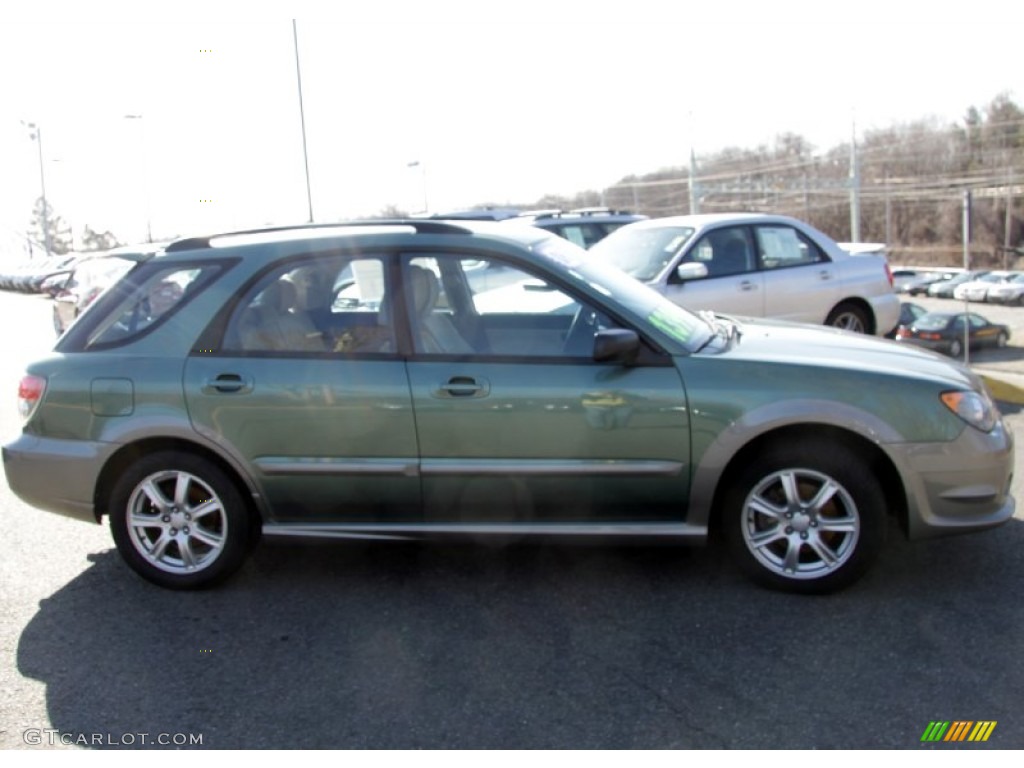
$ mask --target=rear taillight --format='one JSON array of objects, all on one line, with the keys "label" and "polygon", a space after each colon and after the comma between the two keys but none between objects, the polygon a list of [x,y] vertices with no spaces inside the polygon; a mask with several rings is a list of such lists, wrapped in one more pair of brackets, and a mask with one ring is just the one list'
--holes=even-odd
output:
[{"label": "rear taillight", "polygon": [[18,389],[18,409],[23,419],[28,420],[31,416],[42,399],[46,386],[46,379],[35,375],[27,374],[21,379]]},{"label": "rear taillight", "polygon": [[889,283],[890,287],[894,287],[894,279],[892,271],[890,265],[886,262],[885,267],[886,276]]}]

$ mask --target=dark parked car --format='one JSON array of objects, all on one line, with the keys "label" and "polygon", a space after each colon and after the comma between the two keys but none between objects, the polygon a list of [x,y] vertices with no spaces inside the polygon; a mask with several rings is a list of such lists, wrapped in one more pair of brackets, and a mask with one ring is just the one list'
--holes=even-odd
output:
[{"label": "dark parked car", "polygon": [[899,331],[903,328],[910,326],[917,318],[927,314],[927,309],[917,304],[906,302],[901,302],[900,307],[900,313],[898,325],[889,332],[885,337],[894,339]]},{"label": "dark parked car", "polygon": [[17,390],[24,432],[2,450],[12,492],[33,506],[94,523],[106,517],[123,560],[145,578],[169,588],[197,588],[223,580],[240,566],[260,535],[394,540],[440,537],[699,542],[721,532],[741,570],[763,585],[799,592],[826,592],[846,586],[863,574],[880,551],[892,516],[912,538],[987,529],[1012,518],[1013,441],[979,376],[958,363],[886,340],[811,326],[693,314],[570,242],[535,228],[425,220],[289,228],[186,239],[145,255],[57,340],[54,353],[30,365]]},{"label": "dark parked car", "polygon": [[535,212],[522,214],[522,218],[526,218],[531,225],[554,233],[584,248],[589,248],[624,225],[648,219],[648,217],[630,212],[599,207],[566,211],[556,210]]},{"label": "dark parked car", "polygon": [[964,349],[965,325],[969,330],[968,338],[971,349],[988,346],[1000,348],[1006,346],[1010,337],[1010,328],[1005,325],[992,323],[978,313],[948,312],[932,312],[919,317],[911,325],[898,328],[896,340],[917,345],[955,357],[962,356]]}]

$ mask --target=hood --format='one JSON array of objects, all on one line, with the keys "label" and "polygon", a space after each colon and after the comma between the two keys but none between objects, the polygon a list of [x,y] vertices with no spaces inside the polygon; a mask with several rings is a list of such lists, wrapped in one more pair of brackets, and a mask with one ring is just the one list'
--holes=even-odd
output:
[{"label": "hood", "polygon": [[896,374],[928,380],[961,388],[981,389],[981,379],[962,363],[918,347],[881,338],[824,327],[753,318],[722,318],[738,324],[738,340],[717,352],[710,352],[733,360],[818,367],[890,375]]}]

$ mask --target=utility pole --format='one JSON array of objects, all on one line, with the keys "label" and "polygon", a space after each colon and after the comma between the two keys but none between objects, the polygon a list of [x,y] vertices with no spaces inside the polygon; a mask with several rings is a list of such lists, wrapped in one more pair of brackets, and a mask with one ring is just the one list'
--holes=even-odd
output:
[{"label": "utility pole", "polygon": [[690,152],[689,179],[689,188],[690,198],[689,202],[691,215],[700,213],[700,196],[698,186],[697,171],[695,153],[691,145]]},{"label": "utility pole", "polygon": [[[963,192],[963,218],[962,222],[963,238],[963,264],[965,272],[970,269],[971,216],[972,198],[969,188]],[[969,302],[965,295],[963,320],[964,330],[964,363],[969,363],[970,352],[969,343]]]},{"label": "utility pole", "polygon": [[52,247],[48,216],[48,207],[46,195],[41,127],[34,123],[21,122],[30,132],[29,137],[38,143],[38,158],[40,174],[42,208],[41,213],[41,221],[43,232],[46,258],[51,257]]},{"label": "utility pole", "polygon": [[851,238],[851,242],[860,242],[861,238],[860,223],[860,183],[859,162],[857,152],[855,122],[852,127],[850,150],[850,165],[849,172],[850,194]]}]

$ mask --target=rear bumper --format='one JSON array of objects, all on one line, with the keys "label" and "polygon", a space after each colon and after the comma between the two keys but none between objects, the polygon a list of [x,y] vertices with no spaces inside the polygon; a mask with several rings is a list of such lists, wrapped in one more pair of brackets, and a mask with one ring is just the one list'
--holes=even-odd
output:
[{"label": "rear bumper", "polygon": [[34,507],[77,519],[98,523],[94,502],[96,482],[101,469],[118,446],[112,444],[47,438],[23,433],[19,438],[2,448],[3,463],[9,487],[22,501]]},{"label": "rear bumper", "polygon": [[900,298],[895,292],[875,297],[870,301],[875,320],[875,335],[884,336],[898,326],[900,314]]}]

